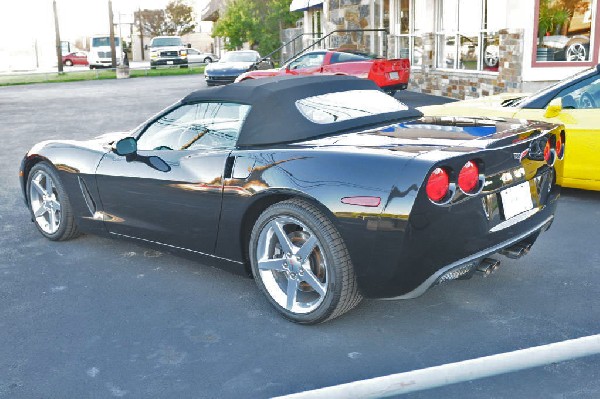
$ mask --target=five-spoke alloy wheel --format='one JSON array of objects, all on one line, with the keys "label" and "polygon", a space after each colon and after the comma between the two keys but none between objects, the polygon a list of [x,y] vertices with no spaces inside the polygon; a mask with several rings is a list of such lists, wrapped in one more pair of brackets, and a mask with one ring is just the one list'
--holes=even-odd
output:
[{"label": "five-spoke alloy wheel", "polygon": [[29,206],[32,216],[32,218],[40,232],[46,237],[52,240],[66,240],[74,237],[79,234],[78,230],[75,224],[70,205],[61,181],[54,168],[44,162],[35,165],[29,173],[27,183],[27,191]]},{"label": "five-spoke alloy wheel", "polygon": [[285,317],[299,323],[314,324],[339,316],[357,305],[361,298],[347,250],[339,234],[331,222],[314,205],[302,200],[295,199],[278,203],[266,209],[255,222],[250,241],[250,255],[253,274],[258,285],[270,301]]}]

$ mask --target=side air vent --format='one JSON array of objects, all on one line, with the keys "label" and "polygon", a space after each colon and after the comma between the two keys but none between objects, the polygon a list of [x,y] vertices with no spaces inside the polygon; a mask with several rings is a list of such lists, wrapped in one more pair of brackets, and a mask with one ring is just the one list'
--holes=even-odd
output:
[{"label": "side air vent", "polygon": [[96,210],[96,205],[90,194],[86,184],[84,180],[79,176],[78,175],[78,180],[80,188],[82,192],[83,197],[85,201],[89,211],[92,216],[95,214]]}]

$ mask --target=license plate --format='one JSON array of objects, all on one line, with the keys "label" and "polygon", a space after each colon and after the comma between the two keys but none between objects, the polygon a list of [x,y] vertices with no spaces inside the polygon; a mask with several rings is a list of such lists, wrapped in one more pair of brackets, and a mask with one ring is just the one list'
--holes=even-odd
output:
[{"label": "license plate", "polygon": [[173,63],[173,61],[167,61],[168,66],[169,65],[172,65]]},{"label": "license plate", "polygon": [[389,74],[389,78],[392,80],[397,80],[399,77],[398,72],[390,72]]},{"label": "license plate", "polygon": [[532,202],[530,186],[529,182],[525,182],[515,186],[504,190],[500,192],[505,219],[509,219],[517,215],[533,208],[533,202]]}]

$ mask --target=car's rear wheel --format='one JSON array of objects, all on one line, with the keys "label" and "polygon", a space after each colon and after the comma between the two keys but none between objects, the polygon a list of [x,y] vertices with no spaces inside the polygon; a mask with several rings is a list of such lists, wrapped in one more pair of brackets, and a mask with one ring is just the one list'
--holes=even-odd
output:
[{"label": "car's rear wheel", "polygon": [[207,57],[202,61],[207,64],[212,62],[212,59],[209,57]]},{"label": "car's rear wheel", "polygon": [[51,240],[58,241],[68,240],[77,236],[80,234],[76,225],[70,203],[63,185],[55,169],[45,162],[42,162],[35,165],[30,171],[27,182],[27,190],[29,206],[33,219],[39,231],[47,238]]},{"label": "car's rear wheel", "polygon": [[252,231],[249,251],[252,270],[256,283],[274,307],[285,317],[297,323],[310,324],[319,323],[336,317],[355,307],[362,298],[358,290],[356,279],[349,255],[344,243],[336,228],[327,217],[313,205],[303,200],[294,199],[275,204],[265,210],[257,220]]},{"label": "car's rear wheel", "polygon": [[67,66],[72,66],[73,64],[73,62],[72,61],[67,59],[68,60],[65,60],[64,64]]}]

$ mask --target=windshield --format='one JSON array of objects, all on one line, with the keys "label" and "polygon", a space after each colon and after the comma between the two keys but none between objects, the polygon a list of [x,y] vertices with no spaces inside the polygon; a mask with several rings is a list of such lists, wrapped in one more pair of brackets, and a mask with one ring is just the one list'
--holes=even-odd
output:
[{"label": "windshield", "polygon": [[[110,37],[106,36],[107,37],[96,37],[92,39],[92,42],[91,47],[102,47],[104,46],[109,47],[110,45]],[[115,37],[115,46],[119,46],[120,44],[120,39],[117,37]]]},{"label": "windshield", "polygon": [[595,70],[593,69],[586,69],[566,79],[559,81],[536,93],[530,96],[521,98],[509,104],[502,104],[505,106],[517,106],[532,102],[542,97],[556,89],[559,86],[569,86],[571,81],[572,82],[581,78],[589,74]]},{"label": "windshield", "polygon": [[154,38],[152,41],[151,47],[164,47],[175,46],[182,47],[183,45],[181,38],[177,37],[169,37],[165,38]]},{"label": "windshield", "polygon": [[258,57],[257,53],[253,52],[229,52],[224,55],[219,62],[253,62],[258,61]]}]

